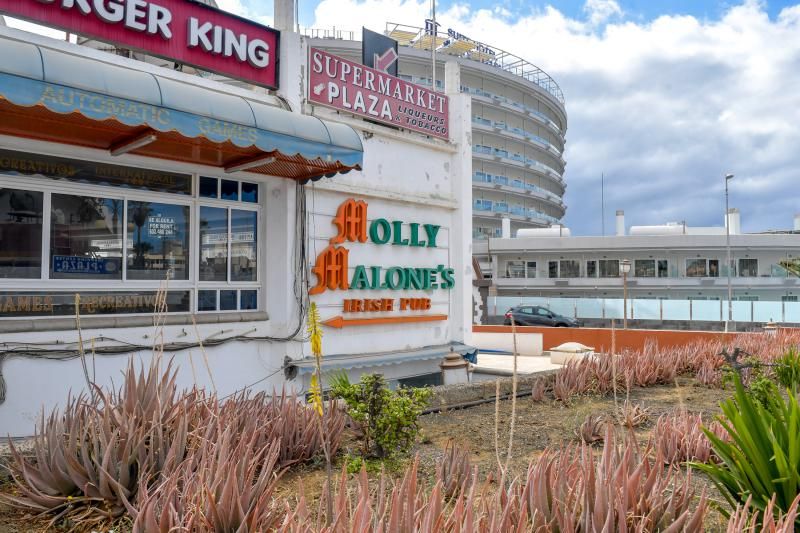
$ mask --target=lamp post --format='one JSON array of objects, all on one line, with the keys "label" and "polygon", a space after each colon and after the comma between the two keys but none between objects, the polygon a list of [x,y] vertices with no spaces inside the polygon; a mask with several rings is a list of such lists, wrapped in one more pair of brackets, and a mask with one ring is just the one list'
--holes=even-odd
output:
[{"label": "lamp post", "polygon": [[726,318],[724,331],[727,333],[729,329],[729,324],[732,320],[732,287],[731,274],[732,268],[731,259],[730,236],[730,224],[729,201],[729,196],[728,183],[735,176],[729,173],[725,175],[725,216],[726,238],[727,272],[728,313]]},{"label": "lamp post", "polygon": [[631,261],[628,259],[623,259],[621,262],[621,269],[623,276],[623,298],[624,302],[623,315],[623,329],[627,329],[627,318],[628,314],[627,299],[627,277],[631,267]]}]

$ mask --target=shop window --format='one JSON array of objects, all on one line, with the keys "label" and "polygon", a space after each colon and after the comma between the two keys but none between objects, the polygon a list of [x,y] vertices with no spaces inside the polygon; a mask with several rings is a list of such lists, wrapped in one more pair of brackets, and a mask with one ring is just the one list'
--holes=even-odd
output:
[{"label": "shop window", "polygon": [[189,260],[189,207],[177,205],[142,201],[129,201],[127,208],[127,280],[165,280],[167,271],[172,271],[172,279],[189,280],[188,264]]},{"label": "shop window", "polygon": [[199,312],[228,311],[254,311],[258,309],[258,289],[202,289],[198,291],[198,301],[197,306]]},{"label": "shop window", "polygon": [[258,203],[259,199],[259,184],[250,182],[242,182],[230,179],[222,179],[213,177],[201,176],[199,180],[198,196],[202,198],[218,199],[235,202]]},{"label": "shop window", "polygon": [[738,275],[741,277],[758,277],[758,260],[749,258],[738,259]]},{"label": "shop window", "polygon": [[253,211],[247,211],[231,209],[231,281],[257,281],[257,213]]},{"label": "shop window", "polygon": [[575,260],[561,260],[559,265],[560,269],[560,278],[576,278],[580,277],[580,265],[579,261]]},{"label": "shop window", "polygon": [[203,198],[210,198],[215,199],[219,197],[219,182],[216,178],[204,177],[200,177],[199,182],[199,196]]},{"label": "shop window", "polygon": [[220,197],[222,200],[233,201],[239,201],[239,191],[238,193],[239,182],[231,180],[221,179],[221,190]]},{"label": "shop window", "polygon": [[590,260],[586,262],[586,276],[592,278],[597,277],[597,261],[595,260]]},{"label": "shop window", "polygon": [[0,278],[41,278],[42,251],[43,193],[40,192],[6,188],[0,188],[0,256]]},{"label": "shop window", "polygon": [[217,290],[198,290],[198,311],[217,311]]},{"label": "shop window", "polygon": [[655,269],[656,271],[655,260],[650,259],[642,260],[637,259],[634,263],[634,277],[655,277]]},{"label": "shop window", "polygon": [[79,183],[145,190],[155,192],[191,195],[192,175],[104,163],[4,150],[0,150],[0,173],[10,175],[34,176]]},{"label": "shop window", "polygon": [[257,290],[240,290],[240,310],[256,310],[258,306],[257,296],[258,292]]},{"label": "shop window", "polygon": [[527,261],[526,264],[526,277],[529,278],[536,278],[537,276],[537,263],[534,261]]},{"label": "shop window", "polygon": [[201,206],[199,219],[200,229],[200,260],[199,277],[200,281],[228,281],[228,208]]},{"label": "shop window", "polygon": [[524,261],[508,261],[506,264],[506,278],[525,278],[525,265]]},{"label": "shop window", "polygon": [[59,194],[51,194],[50,251],[50,279],[112,280],[122,280],[122,240],[123,200],[95,197]]},{"label": "shop window", "polygon": [[258,203],[258,184],[243,182],[241,184],[241,192],[242,190],[241,199],[243,202],[254,203]]},{"label": "shop window", "polygon": [[614,260],[601,259],[599,262],[599,276],[603,278],[611,278],[620,276],[619,265],[619,260]]},{"label": "shop window", "polygon": [[658,277],[661,278],[665,278],[669,276],[668,267],[668,261],[666,260],[658,260],[657,265],[658,263]]}]

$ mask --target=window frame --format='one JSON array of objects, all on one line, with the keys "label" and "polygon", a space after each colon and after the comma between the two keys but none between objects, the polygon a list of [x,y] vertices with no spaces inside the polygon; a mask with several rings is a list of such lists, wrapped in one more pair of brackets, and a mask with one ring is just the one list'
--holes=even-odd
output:
[{"label": "window frame", "polygon": [[[130,201],[140,201],[188,207],[189,219],[187,230],[189,243],[187,273],[187,279],[169,279],[168,291],[190,291],[189,311],[176,311],[174,315],[198,314],[199,291],[211,288],[218,290],[236,290],[236,311],[204,311],[201,313],[249,313],[264,312],[266,303],[265,268],[265,238],[267,234],[265,211],[267,182],[251,175],[237,176],[226,176],[195,169],[186,169],[179,164],[153,165],[130,161],[124,157],[117,159],[105,158],[76,149],[74,153],[65,153],[62,149],[45,150],[39,147],[19,147],[2,144],[3,148],[29,154],[70,159],[82,159],[87,161],[133,167],[138,166],[151,170],[191,175],[191,194],[184,194],[98,184],[90,184],[38,175],[13,175],[0,172],[0,188],[24,190],[42,193],[41,248],[41,261],[40,276],[28,278],[0,278],[0,292],[98,292],[157,291],[165,280],[143,280],[127,279],[128,261],[128,211]],[[52,254],[51,250],[52,194],[94,197],[123,201],[121,218],[122,232],[122,271],[120,280],[86,279],[51,279]],[[199,282],[199,215],[200,205],[210,205],[214,207],[226,207],[228,215],[228,282]],[[255,281],[231,281],[231,214],[236,210],[256,213],[256,255]],[[200,176],[218,178],[218,192],[223,179],[238,181],[238,201],[199,197]],[[242,290],[255,290],[257,307],[253,309],[241,310]],[[257,202],[243,201],[242,196],[242,183],[258,185]],[[117,313],[103,316],[146,316],[151,313]],[[64,318],[64,315],[36,316],[41,319]],[[0,317],[0,321],[25,318],[21,316]]]}]

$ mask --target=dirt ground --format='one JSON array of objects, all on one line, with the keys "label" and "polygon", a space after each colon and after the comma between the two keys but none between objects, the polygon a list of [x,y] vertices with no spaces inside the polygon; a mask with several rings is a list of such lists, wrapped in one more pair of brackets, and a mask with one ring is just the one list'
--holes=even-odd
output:
[{"label": "dirt ground", "polygon": [[[523,474],[530,460],[550,446],[560,446],[578,441],[575,432],[588,414],[600,414],[610,418],[614,412],[614,397],[584,397],[576,399],[568,406],[550,400],[540,403],[535,402],[528,396],[517,399],[517,416],[511,465],[512,473]],[[434,476],[436,462],[442,457],[444,448],[450,439],[471,452],[471,460],[484,474],[495,468],[495,404],[491,402],[471,408],[427,415],[421,418],[422,437],[410,455],[419,457],[421,478],[430,478]],[[646,441],[656,419],[661,415],[679,407],[711,417],[719,412],[719,403],[730,394],[726,391],[706,388],[690,378],[678,378],[677,384],[631,390],[630,399],[644,404],[650,411],[650,421],[636,430],[637,438],[642,442]],[[319,462],[296,466],[285,473],[279,485],[278,496],[293,497],[302,485],[305,494],[312,502],[317,500],[323,488],[325,477],[324,463]],[[13,532],[43,531],[45,521],[26,513],[12,510],[0,503],[0,533]],[[511,401],[501,401],[499,441],[502,454],[507,446],[511,407]],[[346,437],[334,466],[338,477],[348,452],[356,454],[358,443],[351,437]],[[695,483],[709,489],[709,496],[714,500],[719,496],[702,476],[696,474]],[[406,464],[402,462],[393,466],[390,474],[398,476]],[[8,491],[10,487],[7,483],[0,490]],[[124,524],[115,531],[126,531]],[[620,392],[620,403],[626,395]]]}]

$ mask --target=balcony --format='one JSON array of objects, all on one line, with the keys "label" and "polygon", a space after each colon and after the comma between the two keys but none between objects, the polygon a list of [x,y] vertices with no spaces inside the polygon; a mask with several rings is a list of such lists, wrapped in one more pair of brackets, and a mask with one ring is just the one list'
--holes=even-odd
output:
[{"label": "balcony", "polygon": [[517,136],[521,140],[525,140],[532,143],[556,156],[562,163],[564,163],[561,151],[554,145],[547,140],[535,134],[519,128],[513,127],[509,127],[505,122],[488,120],[481,117],[472,117],[472,123],[481,129],[494,133],[498,131],[504,132],[513,136]]},{"label": "balcony", "polygon": [[515,220],[523,222],[538,222],[544,224],[549,223],[556,224],[560,222],[557,218],[534,209],[516,205],[509,206],[507,202],[495,202],[485,199],[473,199],[473,216],[492,217],[500,217],[507,216]]},{"label": "balcony", "polygon": [[481,89],[462,86],[461,92],[469,94],[481,102],[506,111],[512,111],[524,116],[532,119],[547,127],[552,131],[563,138],[563,133],[555,122],[539,110],[511,100],[504,96],[495,94]]},{"label": "balcony", "polygon": [[562,210],[565,206],[560,196],[537,185],[524,182],[519,179],[511,179],[505,176],[500,176],[480,171],[474,171],[472,179],[473,183],[478,187],[488,190],[498,190],[508,193],[521,196],[530,196],[550,203]]},{"label": "balcony", "polygon": [[514,168],[521,168],[533,170],[539,174],[552,180],[559,185],[563,190],[567,186],[559,173],[550,167],[540,162],[517,153],[509,153],[508,151],[483,145],[476,144],[472,146],[473,154],[484,160],[502,164]]}]

